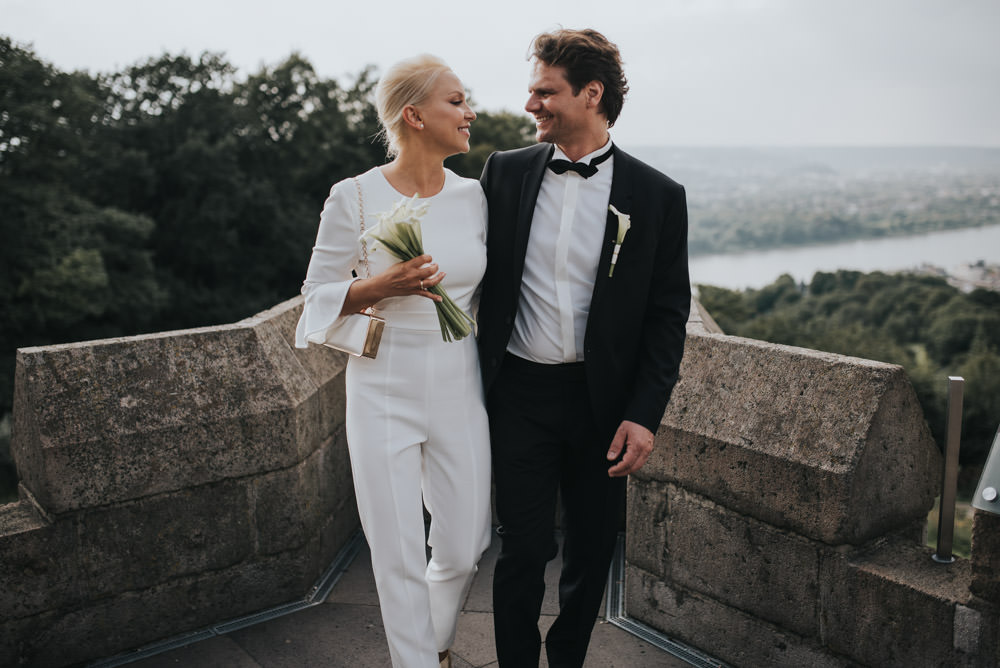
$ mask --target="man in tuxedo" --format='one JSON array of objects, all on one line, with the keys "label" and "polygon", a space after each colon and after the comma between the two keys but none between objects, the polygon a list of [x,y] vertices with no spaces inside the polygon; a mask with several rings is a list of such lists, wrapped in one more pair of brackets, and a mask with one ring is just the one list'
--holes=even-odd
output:
[{"label": "man in tuxedo", "polygon": [[533,43],[527,111],[536,119],[538,145],[490,155],[481,178],[489,205],[488,258],[479,314],[479,349],[490,420],[501,547],[494,580],[495,634],[501,668],[537,667],[542,643],[538,628],[546,562],[555,557],[554,518],[558,491],[563,505],[563,563],[559,585],[560,613],[546,636],[546,652],[551,667],[582,666],[599,608],[622,514],[626,476],[645,464],[654,446],[654,435],[678,376],[690,303],[686,242],[687,217],[684,187],[613,145],[608,131],[619,115],[627,88],[618,48],[595,30],[561,30],[538,36]]}]

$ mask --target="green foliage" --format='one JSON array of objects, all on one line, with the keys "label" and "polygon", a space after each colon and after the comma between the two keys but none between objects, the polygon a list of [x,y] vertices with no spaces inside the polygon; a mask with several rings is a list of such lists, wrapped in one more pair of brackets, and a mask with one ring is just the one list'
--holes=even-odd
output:
[{"label": "green foliage", "polygon": [[527,146],[535,143],[533,125],[526,121],[523,115],[507,112],[491,113],[486,111],[477,113],[477,118],[472,125],[472,136],[469,153],[453,155],[445,161],[445,165],[461,176],[478,179],[489,155],[496,150],[507,150]]},{"label": "green foliage", "polygon": [[907,370],[935,438],[943,444],[947,395],[947,375],[961,375],[965,380],[962,450],[962,464],[981,465],[985,460],[1000,418],[1000,294],[980,289],[966,295],[940,278],[914,275],[839,271],[816,273],[808,286],[797,286],[789,276],[782,276],[774,283],[759,290],[734,291],[712,286],[698,286],[699,298],[723,330],[730,334],[899,364]]},{"label": "green foliage", "polygon": [[[15,348],[237,321],[298,293],[304,276],[323,201],[333,183],[385,161],[384,148],[374,140],[379,126],[372,96],[376,79],[370,67],[345,83],[322,78],[299,53],[243,78],[222,54],[162,55],[103,76],[59,72],[26,47],[0,35],[0,249],[0,419],[11,410]],[[527,119],[505,113],[480,112],[474,125],[472,152],[448,161],[462,175],[477,177],[490,151],[530,144],[531,126]],[[6,465],[0,449],[0,474]]]}]

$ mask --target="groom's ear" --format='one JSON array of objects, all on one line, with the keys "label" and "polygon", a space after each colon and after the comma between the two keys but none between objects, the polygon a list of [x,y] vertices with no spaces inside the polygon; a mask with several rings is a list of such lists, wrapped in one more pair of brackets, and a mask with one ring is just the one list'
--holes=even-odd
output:
[{"label": "groom's ear", "polygon": [[604,84],[599,81],[595,80],[584,85],[581,92],[584,94],[587,108],[596,108],[600,111],[600,106],[604,91]]}]

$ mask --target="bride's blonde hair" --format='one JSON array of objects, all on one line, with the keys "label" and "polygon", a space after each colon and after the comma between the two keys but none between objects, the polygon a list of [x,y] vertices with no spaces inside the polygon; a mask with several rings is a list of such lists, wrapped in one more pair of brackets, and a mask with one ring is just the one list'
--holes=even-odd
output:
[{"label": "bride's blonde hair", "polygon": [[389,157],[393,157],[398,154],[405,123],[403,119],[403,109],[409,105],[419,105],[427,99],[439,75],[451,70],[443,60],[428,54],[422,54],[399,62],[389,68],[378,83],[375,92],[376,107],[381,127],[378,136],[386,146]]}]

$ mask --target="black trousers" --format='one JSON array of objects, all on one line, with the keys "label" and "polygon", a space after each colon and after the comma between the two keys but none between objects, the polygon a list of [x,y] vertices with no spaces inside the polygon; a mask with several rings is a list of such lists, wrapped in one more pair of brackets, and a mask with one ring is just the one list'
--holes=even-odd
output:
[{"label": "black trousers", "polygon": [[538,621],[545,588],[544,579],[545,564],[557,555],[554,527],[557,492],[561,493],[563,512],[563,563],[559,585],[559,614],[546,636],[546,652],[551,668],[582,667],[604,590],[624,504],[625,478],[609,478],[606,453],[614,433],[600,430],[593,421],[583,364],[541,365],[508,354],[488,399],[501,550],[494,574],[494,619],[499,665],[503,668],[525,668],[538,666],[541,643]]}]

